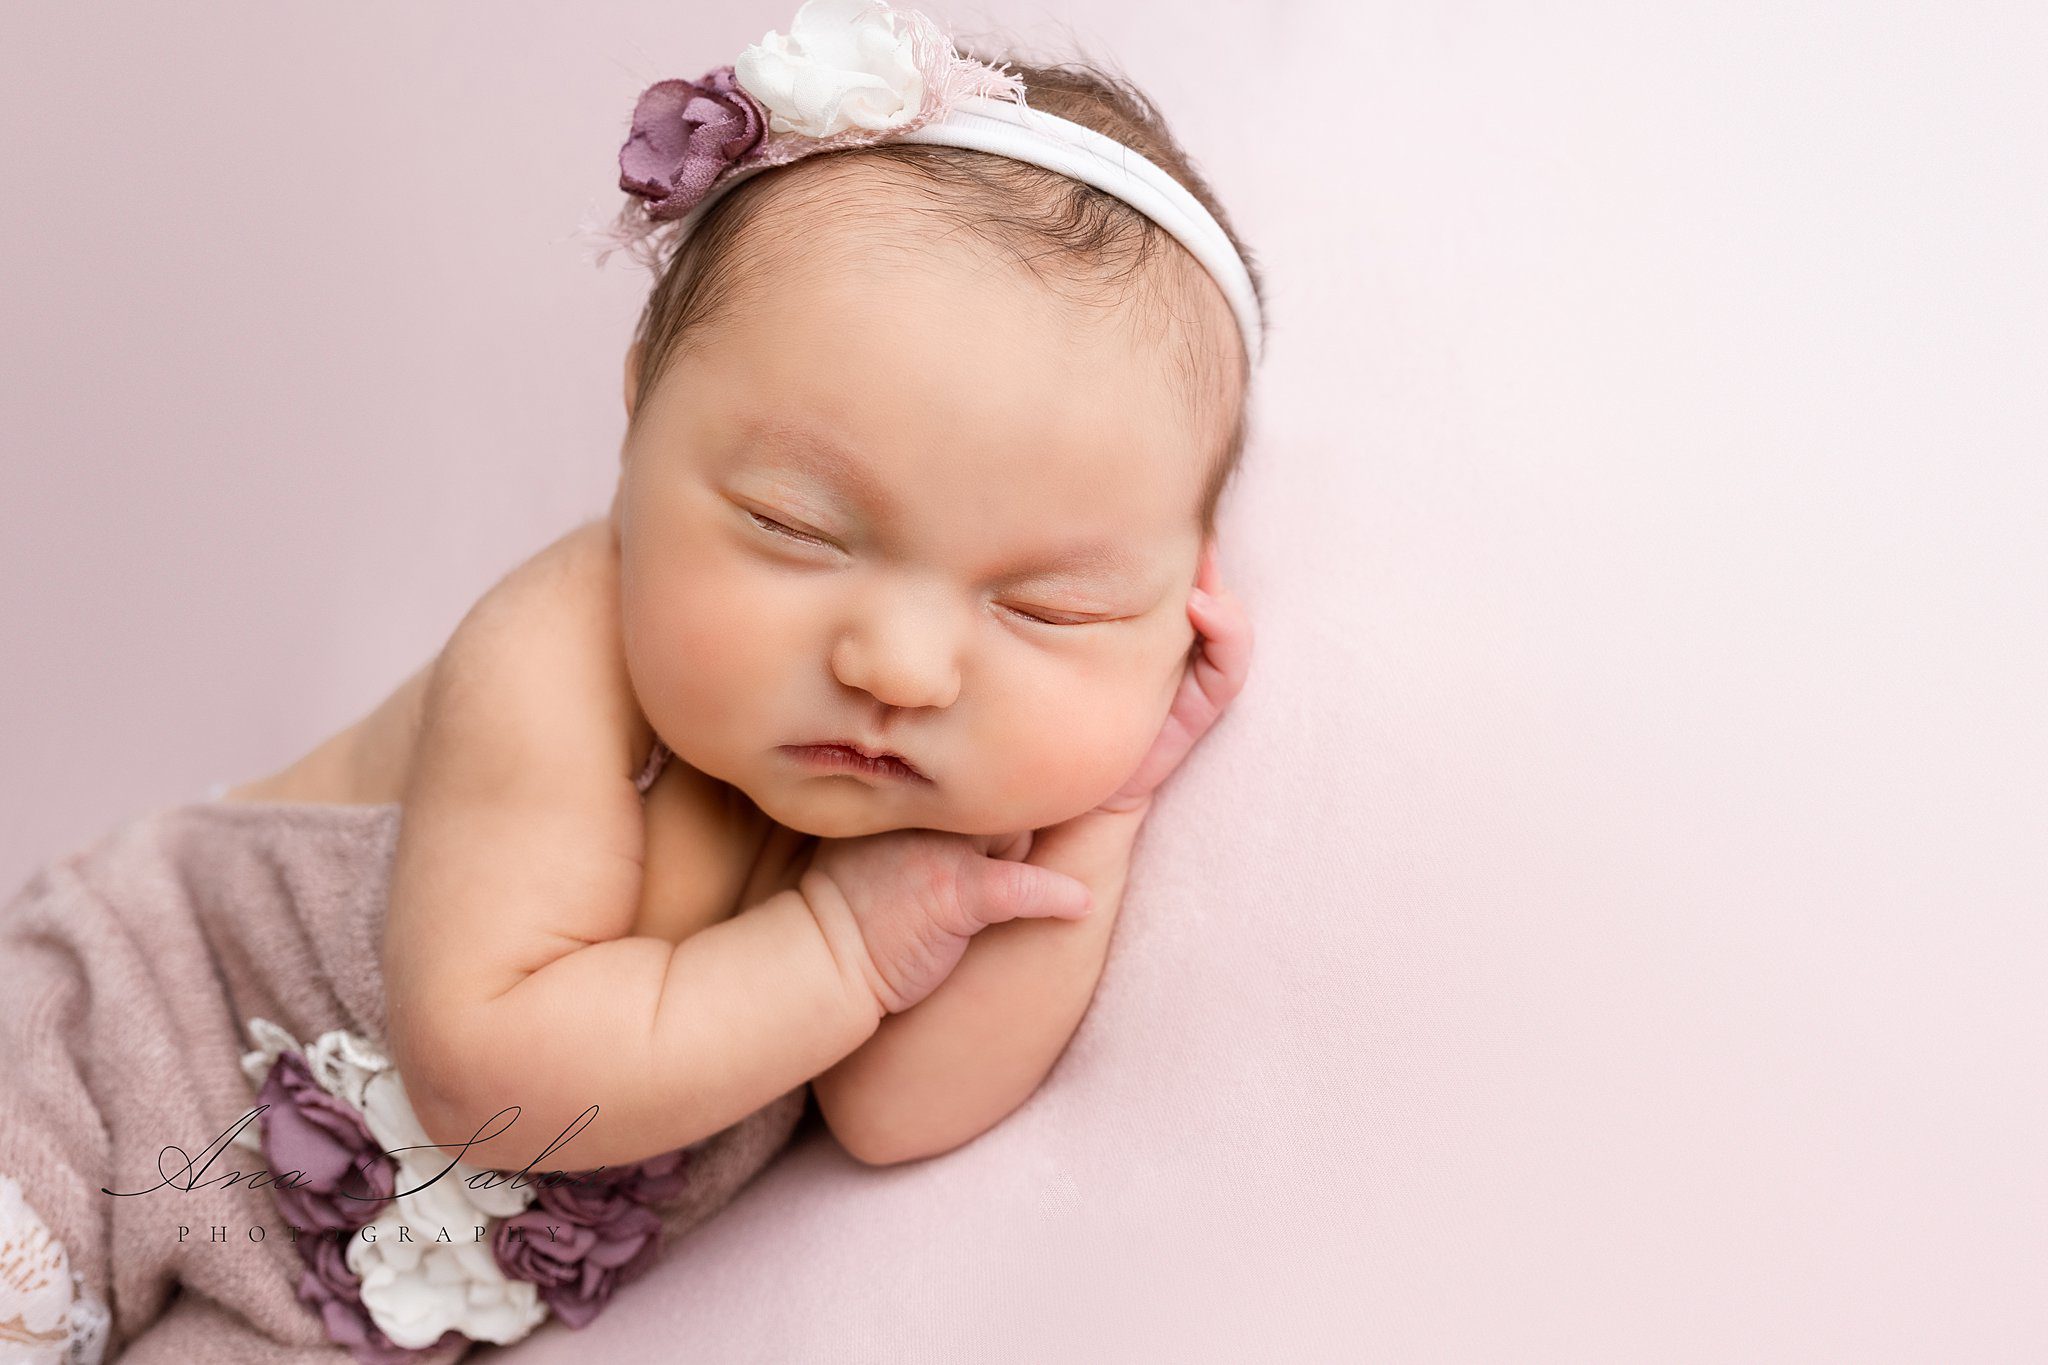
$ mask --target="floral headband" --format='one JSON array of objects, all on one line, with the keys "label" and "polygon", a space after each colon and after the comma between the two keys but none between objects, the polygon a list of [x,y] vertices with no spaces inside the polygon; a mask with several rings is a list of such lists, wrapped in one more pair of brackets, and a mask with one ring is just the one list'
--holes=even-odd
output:
[{"label": "floral headband", "polygon": [[887,143],[946,145],[988,152],[1053,170],[1120,198],[1164,228],[1208,270],[1232,306],[1252,367],[1260,362],[1261,324],[1257,298],[1245,263],[1213,216],[1172,176],[1132,149],[1092,129],[1027,106],[1024,83],[1006,70],[964,57],[928,16],[913,10],[892,10],[885,0],[804,0],[785,35],[772,30],[731,63],[694,80],[670,79],[653,84],[637,99],[630,135],[619,151],[620,187],[634,196],[613,226],[590,234],[605,245],[597,260],[623,248],[652,271],[661,257],[656,234],[679,243],[721,194],[759,172],[819,153]]}]

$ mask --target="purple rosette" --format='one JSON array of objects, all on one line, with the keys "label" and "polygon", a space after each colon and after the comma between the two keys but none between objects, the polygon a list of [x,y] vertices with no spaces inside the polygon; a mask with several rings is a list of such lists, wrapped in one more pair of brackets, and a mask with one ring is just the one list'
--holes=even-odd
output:
[{"label": "purple rosette", "polygon": [[621,1200],[653,1207],[669,1202],[687,1186],[688,1151],[676,1149],[628,1165],[581,1172],[565,1172],[560,1180],[542,1180],[536,1184],[536,1205],[576,1220],[597,1224],[613,1214]]},{"label": "purple rosette", "polygon": [[508,1276],[533,1282],[552,1312],[574,1329],[588,1324],[607,1303],[615,1289],[649,1270],[660,1247],[661,1220],[651,1209],[622,1199],[606,1223],[591,1226],[535,1206],[500,1222],[493,1235],[493,1255]]},{"label": "purple rosette", "polygon": [[[380,1148],[359,1114],[318,1085],[299,1052],[283,1051],[275,1059],[257,1098],[266,1107],[260,1117],[261,1146],[271,1172],[274,1195],[289,1221],[305,1229],[324,1232],[353,1230],[375,1220],[395,1192],[396,1162]],[[302,1180],[284,1183],[295,1172]]]},{"label": "purple rosette", "polygon": [[678,1148],[643,1160],[626,1168],[623,1187],[631,1198],[651,1208],[671,1201],[687,1186],[690,1155],[686,1149]]},{"label": "purple rosette", "polygon": [[553,1313],[574,1329],[592,1321],[616,1289],[648,1271],[661,1249],[663,1222],[654,1206],[671,1199],[687,1185],[688,1152],[678,1148],[620,1168],[564,1173],[564,1179],[540,1181],[533,1206],[500,1222],[492,1236],[493,1255],[507,1276],[532,1282]]},{"label": "purple rosette", "polygon": [[760,143],[767,123],[763,111],[736,82],[733,65],[713,69],[697,81],[667,79],[648,87],[637,100],[629,136],[619,152],[620,188],[647,201],[645,211],[650,218],[664,220],[683,216],[701,199],[721,173]]}]

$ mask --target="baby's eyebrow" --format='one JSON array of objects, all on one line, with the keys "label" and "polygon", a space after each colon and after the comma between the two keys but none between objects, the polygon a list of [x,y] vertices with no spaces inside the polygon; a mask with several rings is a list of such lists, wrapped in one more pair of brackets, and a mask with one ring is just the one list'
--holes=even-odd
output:
[{"label": "baby's eyebrow", "polygon": [[1126,547],[1114,541],[1097,540],[1072,545],[1042,560],[1032,571],[1018,576],[1019,581],[1075,575],[1107,575],[1142,580],[1146,566]]},{"label": "baby's eyebrow", "polygon": [[780,417],[768,417],[751,422],[744,431],[748,437],[777,447],[791,465],[818,475],[848,490],[868,509],[886,515],[895,513],[898,505],[886,486],[860,459],[819,431]]}]

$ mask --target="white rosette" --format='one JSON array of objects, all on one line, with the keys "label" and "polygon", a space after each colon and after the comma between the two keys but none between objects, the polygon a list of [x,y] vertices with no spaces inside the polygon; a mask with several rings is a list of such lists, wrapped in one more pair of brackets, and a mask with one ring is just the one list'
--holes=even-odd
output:
[{"label": "white rosette", "polygon": [[[495,1260],[490,1240],[497,1221],[522,1211],[535,1199],[536,1186],[529,1182],[515,1189],[510,1177],[499,1176],[495,1188],[474,1188],[467,1182],[483,1170],[458,1160],[450,1167],[446,1153],[433,1146],[418,1122],[396,1069],[385,1069],[368,1080],[362,1113],[375,1139],[397,1161],[397,1197],[382,1216],[350,1241],[345,1260],[361,1281],[361,1300],[375,1323],[397,1346],[426,1347],[451,1328],[475,1340],[506,1344],[521,1339],[548,1315],[535,1283],[506,1276]],[[482,1239],[475,1238],[475,1227],[487,1228]]]},{"label": "white rosette", "polygon": [[925,93],[925,76],[918,63],[911,26],[875,0],[806,0],[793,18],[787,36],[772,30],[758,43],[748,46],[734,62],[734,80],[769,112],[769,131],[823,138],[851,128],[882,132],[905,124],[919,112]]}]

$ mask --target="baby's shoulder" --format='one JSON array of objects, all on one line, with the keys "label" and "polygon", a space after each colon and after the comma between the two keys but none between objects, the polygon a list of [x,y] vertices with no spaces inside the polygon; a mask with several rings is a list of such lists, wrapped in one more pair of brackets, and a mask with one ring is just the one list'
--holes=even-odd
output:
[{"label": "baby's shoulder", "polygon": [[617,558],[608,523],[599,520],[576,527],[510,571],[477,600],[452,633],[435,664],[427,699],[427,728],[485,779],[548,786],[558,764],[584,775],[594,764],[629,778],[641,771],[655,737],[638,704],[626,665],[619,603]]},{"label": "baby's shoulder", "polygon": [[276,774],[228,791],[228,800],[279,800],[361,804],[398,803],[422,754],[422,733],[431,714],[436,736],[426,761],[444,764],[453,759],[532,770],[559,749],[565,762],[633,764],[629,772],[641,772],[655,739],[629,686],[617,617],[616,543],[607,520],[579,524],[505,574],[473,605],[438,652],[369,713]]},{"label": "baby's shoulder", "polygon": [[578,525],[509,570],[479,597],[457,626],[455,635],[489,629],[513,630],[530,637],[537,626],[561,624],[572,618],[589,628],[617,614],[618,557],[616,541],[606,520],[599,519]]}]

